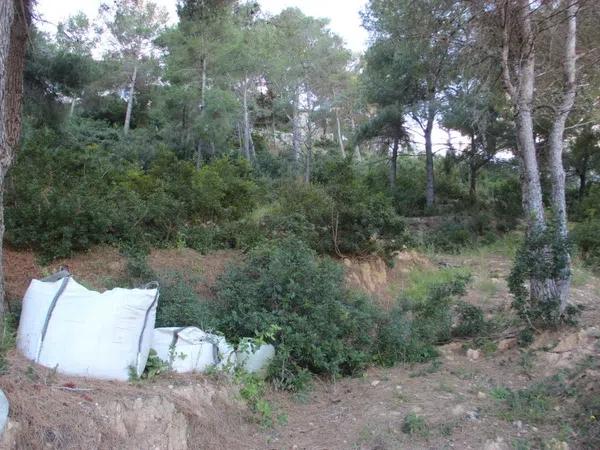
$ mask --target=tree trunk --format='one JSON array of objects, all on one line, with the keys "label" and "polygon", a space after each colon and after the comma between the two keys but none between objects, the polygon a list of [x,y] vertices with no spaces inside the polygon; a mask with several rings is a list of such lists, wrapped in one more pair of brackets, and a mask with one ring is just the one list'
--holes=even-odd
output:
[{"label": "tree trunk", "polygon": [[206,56],[202,59],[201,80],[201,112],[203,112],[205,108],[205,100],[206,86],[207,74],[206,76],[207,68],[207,58]]},{"label": "tree trunk", "polygon": [[308,134],[307,132],[306,143],[306,159],[304,179],[305,183],[309,184],[311,179],[312,161],[312,140],[310,134],[310,129]]},{"label": "tree trunk", "polygon": [[248,102],[247,98],[248,94],[247,83],[248,82],[244,81],[243,90],[243,147],[244,155],[250,162],[253,158],[253,147],[251,135],[251,130],[248,107]]},{"label": "tree trunk", "polygon": [[196,150],[195,155],[195,164],[196,170],[200,170],[202,166],[203,153],[202,150],[202,141],[200,138],[198,141]]},{"label": "tree trunk", "polygon": [[469,163],[469,197],[472,203],[476,203],[477,199],[477,181],[478,169],[476,164],[472,160]]},{"label": "tree trunk", "polygon": [[335,109],[335,113],[337,128],[337,133],[338,143],[340,147],[341,154],[343,158],[346,158],[346,154],[343,141],[341,126],[341,124],[338,111],[339,110]]},{"label": "tree trunk", "polygon": [[301,140],[300,125],[300,116],[299,109],[300,95],[299,90],[296,94],[293,102],[292,131],[292,141],[293,161],[295,166],[297,166],[299,161],[300,155]]},{"label": "tree trunk", "polygon": [[[531,22],[529,0],[519,0],[519,5],[511,5],[510,1],[506,0],[503,7],[502,75],[506,90],[513,102],[515,114],[517,145],[522,166],[522,179],[523,203],[528,223],[527,236],[536,236],[546,231],[546,224],[543,205],[542,191],[534,135],[532,111],[535,79],[535,58],[534,39]],[[549,278],[549,274],[532,274],[530,281],[530,297],[533,303],[539,303],[553,301],[557,295],[556,284],[554,280]],[[509,10],[511,6],[517,9],[521,37],[519,65],[516,70],[518,90],[513,83],[511,76],[511,64],[509,60],[511,24],[509,20]],[[543,248],[535,258],[540,261],[547,260],[552,257],[550,248]]]},{"label": "tree trunk", "polygon": [[[356,144],[354,150],[354,157],[355,157],[357,161],[361,162],[362,161],[362,157],[360,149],[360,145]],[[354,117],[351,116],[351,124],[353,133],[357,132],[356,131],[356,126],[355,122]]]},{"label": "tree trunk", "polygon": [[584,198],[586,192],[587,178],[587,171],[584,167],[584,170],[579,173],[579,184],[578,197],[580,201]]},{"label": "tree trunk", "polygon": [[[563,163],[564,133],[566,121],[573,107],[576,93],[576,39],[578,4],[572,0],[563,0],[562,4],[568,17],[565,45],[564,68],[565,83],[563,97],[552,126],[549,137],[549,156],[552,190],[552,209],[556,217],[557,229],[560,238],[566,242],[568,238],[567,215],[565,192],[565,173]],[[569,250],[565,250],[564,261],[556,281],[560,302],[560,313],[564,312],[567,307],[571,278]]]},{"label": "tree trunk", "polygon": [[76,98],[72,98],[71,101],[69,113],[69,120],[73,116],[76,103]]},{"label": "tree trunk", "polygon": [[424,131],[426,160],[426,205],[427,209],[431,209],[435,202],[434,171],[433,149],[432,142],[432,134],[435,118],[435,112],[430,104],[428,107],[428,112],[427,123]]},{"label": "tree trunk", "polygon": [[7,309],[4,286],[3,247],[2,243],[5,229],[3,200],[4,184],[6,174],[12,163],[19,143],[21,132],[21,119],[23,88],[23,74],[25,62],[25,54],[31,16],[31,0],[1,0],[0,5],[0,337],[3,337],[4,325],[4,316]]},{"label": "tree trunk", "polygon": [[130,127],[131,118],[134,98],[135,90],[135,86],[137,75],[137,66],[134,66],[134,68],[131,79],[129,90],[129,94],[128,98],[126,114],[124,126],[124,134],[128,134]]},{"label": "tree trunk", "polygon": [[390,160],[389,182],[391,190],[394,190],[396,186],[397,170],[397,161],[399,144],[399,140],[396,136],[393,141],[392,154]]}]

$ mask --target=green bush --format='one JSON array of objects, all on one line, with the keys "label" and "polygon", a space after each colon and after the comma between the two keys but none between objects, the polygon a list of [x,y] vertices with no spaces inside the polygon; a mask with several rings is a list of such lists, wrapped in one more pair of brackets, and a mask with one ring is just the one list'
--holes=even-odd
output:
[{"label": "green bush", "polygon": [[481,308],[464,302],[459,302],[456,307],[457,323],[452,331],[452,335],[459,337],[474,337],[482,334],[485,330],[487,325]]},{"label": "green bush", "polygon": [[200,299],[193,288],[195,280],[187,278],[181,273],[174,272],[158,277],[160,288],[160,295],[156,317],[156,327],[195,326],[203,330],[215,330],[217,325],[215,317],[209,301]]},{"label": "green bush", "polygon": [[298,382],[306,379],[306,371],[316,374],[336,376],[352,374],[363,369],[370,363],[374,338],[373,333],[376,315],[374,308],[365,298],[348,291],[344,286],[342,267],[330,260],[320,258],[301,241],[294,239],[286,239],[258,247],[251,252],[246,262],[238,266],[230,267],[217,283],[218,329],[234,342],[246,337],[265,332],[274,325],[280,327],[276,337],[277,356],[271,367],[270,377],[281,386],[293,389],[299,387]]},{"label": "green bush", "polygon": [[315,168],[314,178],[316,183],[322,187],[333,202],[329,211],[321,211],[320,216],[325,223],[327,233],[321,238],[321,248],[323,252],[334,254],[338,253],[351,255],[376,253],[387,256],[395,250],[401,249],[408,241],[405,224],[396,211],[393,205],[393,199],[388,193],[375,191],[368,183],[368,179],[361,175],[349,159],[344,160],[330,157],[322,160]]},{"label": "green bush", "polygon": [[572,239],[585,263],[596,268],[600,268],[600,219],[595,218],[576,224],[571,234]]},{"label": "green bush", "polygon": [[[16,247],[34,248],[46,260],[68,256],[76,251],[86,250],[97,244],[109,243],[127,247],[162,246],[185,242],[188,229],[197,229],[203,224],[207,230],[216,224],[235,222],[254,209],[261,194],[260,188],[253,178],[250,166],[245,160],[225,157],[216,160],[197,171],[191,162],[179,159],[173,152],[134,136],[125,143],[123,138],[100,129],[95,121],[78,121],[61,132],[42,129],[27,134],[7,185],[6,200],[7,241]],[[205,236],[202,243],[196,234],[192,245],[206,247],[225,246],[226,236]]]},{"label": "green bush", "polygon": [[445,221],[432,232],[426,240],[426,244],[430,245],[437,251],[455,253],[472,244],[474,237],[465,224],[457,221]]},{"label": "green bush", "polygon": [[456,273],[449,279],[433,283],[428,286],[424,298],[402,298],[397,306],[390,313],[382,314],[379,325],[375,358],[378,363],[388,366],[394,365],[398,362],[424,362],[438,355],[435,345],[446,342],[450,339],[452,331],[452,308],[455,297],[463,295],[470,278],[468,274]]}]

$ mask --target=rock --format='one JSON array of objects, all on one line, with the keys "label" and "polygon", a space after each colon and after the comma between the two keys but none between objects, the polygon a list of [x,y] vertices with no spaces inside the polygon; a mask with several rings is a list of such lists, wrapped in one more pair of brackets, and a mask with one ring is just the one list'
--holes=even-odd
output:
[{"label": "rock", "polygon": [[468,411],[466,415],[466,417],[470,420],[474,421],[478,421],[480,420],[480,416],[479,412],[472,410],[474,411]]},{"label": "rock", "polygon": [[598,339],[600,338],[600,329],[596,327],[590,327],[586,329],[585,328],[584,332],[587,337]]},{"label": "rock", "polygon": [[375,380],[371,382],[371,386],[376,387],[379,383],[380,385],[380,380]]},{"label": "rock", "polygon": [[487,440],[484,445],[483,450],[509,450],[510,447],[504,442],[503,438],[497,436],[496,440],[492,441],[493,440]]},{"label": "rock", "polygon": [[446,344],[439,347],[440,351],[444,353],[449,353],[458,352],[462,348],[462,344],[459,342],[453,342]]},{"label": "rock", "polygon": [[547,442],[546,442],[544,447],[548,449],[549,450],[569,450],[569,446],[566,442],[557,440],[558,439],[554,438]]},{"label": "rock", "polygon": [[9,408],[9,402],[3,391],[0,388],[0,437],[4,429],[7,424],[8,420]]},{"label": "rock", "polygon": [[499,341],[498,346],[498,350],[501,351],[506,351],[513,348],[517,346],[517,339],[515,338],[509,338]]},{"label": "rock", "polygon": [[481,352],[480,354],[480,350],[470,349],[468,349],[467,352],[467,357],[472,360],[476,360],[479,359]]},{"label": "rock", "polygon": [[0,448],[11,449],[18,448],[17,443],[19,433],[21,429],[21,425],[20,423],[9,420],[0,436]]},{"label": "rock", "polygon": [[518,421],[513,422],[513,424],[518,430],[522,430],[523,426],[522,420],[521,422],[520,420]]},{"label": "rock", "polygon": [[552,349],[552,352],[557,353],[562,353],[569,352],[574,350],[578,347],[579,343],[579,333],[573,333],[561,339],[554,349]]},{"label": "rock", "polygon": [[487,394],[483,392],[479,391],[477,394],[477,397],[480,399],[485,399],[487,398]]},{"label": "rock", "polygon": [[461,417],[462,416],[466,413],[466,409],[464,405],[460,404],[458,404],[452,408],[452,415],[457,417]]}]

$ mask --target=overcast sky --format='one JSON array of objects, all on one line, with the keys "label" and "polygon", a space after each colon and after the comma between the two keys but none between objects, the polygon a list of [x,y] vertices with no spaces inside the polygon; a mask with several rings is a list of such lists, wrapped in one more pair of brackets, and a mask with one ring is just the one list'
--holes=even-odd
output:
[{"label": "overcast sky", "polygon": [[[263,11],[273,14],[276,14],[287,7],[298,7],[308,16],[329,18],[331,22],[331,28],[345,40],[349,48],[355,52],[360,52],[365,49],[365,44],[367,37],[367,33],[361,26],[361,21],[359,13],[366,3],[366,0],[259,0]],[[52,30],[58,22],[62,21],[67,17],[79,11],[83,11],[89,16],[95,15],[102,0],[37,0],[37,13],[42,21],[43,29]],[[169,12],[172,21],[176,21],[176,0],[156,0],[157,3],[165,7]]]}]

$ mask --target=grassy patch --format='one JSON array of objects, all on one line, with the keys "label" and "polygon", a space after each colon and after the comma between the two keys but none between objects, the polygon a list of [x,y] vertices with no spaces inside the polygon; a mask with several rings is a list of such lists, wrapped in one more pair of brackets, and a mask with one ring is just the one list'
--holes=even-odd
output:
[{"label": "grassy patch", "polygon": [[575,264],[572,268],[572,286],[577,288],[586,286],[589,283],[594,279],[594,276],[590,270],[584,267],[581,267]]},{"label": "grassy patch", "polygon": [[492,298],[497,295],[500,290],[500,287],[497,281],[489,278],[480,278],[475,284],[474,289],[482,295],[482,300],[488,300]]},{"label": "grassy patch", "polygon": [[458,277],[470,277],[470,271],[465,268],[444,268],[446,269],[434,270],[413,269],[409,274],[407,283],[402,293],[404,297],[409,298],[415,302],[425,301],[429,293],[431,286],[437,284],[450,283]]},{"label": "grassy patch", "polygon": [[429,435],[429,427],[427,423],[423,417],[418,415],[414,413],[410,413],[405,417],[401,428],[403,433],[413,436],[416,436],[424,438]]}]

